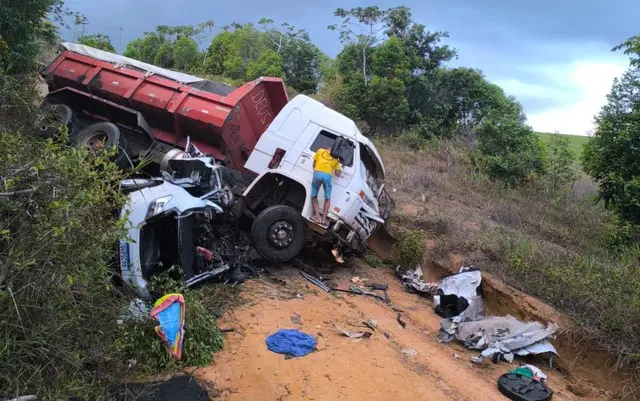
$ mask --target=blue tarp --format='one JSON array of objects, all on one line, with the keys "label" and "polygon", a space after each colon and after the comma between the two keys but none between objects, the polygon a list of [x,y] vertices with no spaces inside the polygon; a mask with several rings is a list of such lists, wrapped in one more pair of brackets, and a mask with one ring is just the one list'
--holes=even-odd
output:
[{"label": "blue tarp", "polygon": [[266,343],[269,350],[273,352],[287,355],[298,356],[296,357],[304,356],[316,349],[316,340],[311,336],[298,330],[290,329],[280,329],[279,331],[271,335],[266,339]]}]

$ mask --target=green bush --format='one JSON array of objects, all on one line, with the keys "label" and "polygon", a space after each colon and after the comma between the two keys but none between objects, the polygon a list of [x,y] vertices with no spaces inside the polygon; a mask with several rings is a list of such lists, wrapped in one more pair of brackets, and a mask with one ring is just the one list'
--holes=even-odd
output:
[{"label": "green bush", "polygon": [[423,136],[415,130],[404,130],[401,134],[397,136],[396,140],[398,144],[414,151],[421,151],[427,148],[430,142]]},{"label": "green bush", "polygon": [[640,65],[630,68],[621,78],[616,80],[608,97],[608,102],[596,117],[596,126],[595,135],[585,147],[583,157],[583,166],[586,172],[591,175],[599,185],[599,194],[607,207],[613,206],[622,218],[636,224],[640,224],[640,163],[638,163],[638,148],[640,144]]},{"label": "green bush", "polygon": [[575,155],[571,150],[569,140],[566,136],[557,135],[552,135],[547,145],[548,151],[548,160],[547,177],[549,181],[550,189],[555,192],[559,191],[563,188],[567,188],[567,185],[574,181],[577,177],[577,160]]},{"label": "green bush", "polygon": [[424,235],[420,230],[413,230],[403,233],[393,247],[393,254],[403,266],[412,267],[421,262],[426,252],[426,247]]},{"label": "green bush", "polygon": [[477,164],[491,179],[504,181],[507,185],[515,185],[534,180],[546,171],[546,153],[544,147],[529,126],[524,125],[524,116],[505,116],[497,119],[489,119],[483,122],[476,131],[479,141],[477,154],[475,158]]},{"label": "green bush", "polygon": [[125,319],[118,329],[118,337],[115,343],[115,354],[122,360],[127,362],[132,372],[148,374],[156,374],[169,370],[173,370],[190,366],[206,366],[213,363],[213,354],[223,348],[223,337],[211,312],[205,307],[204,298],[200,291],[186,288],[182,270],[175,266],[162,274],[155,276],[150,282],[150,291],[155,294],[180,293],[185,297],[185,332],[181,360],[177,361],[171,358],[154,329],[157,324],[156,320],[148,316],[137,319]]},{"label": "green bush", "polygon": [[85,150],[67,146],[64,142],[37,140],[24,132],[0,130],[0,265],[0,373],[0,396],[36,394],[42,399],[65,399],[70,396],[95,400],[103,398],[105,372],[110,371],[107,367],[107,349],[116,331],[115,321],[122,301],[111,289],[109,266],[115,255],[115,245],[123,232],[117,214],[124,201],[117,187],[122,174],[106,153],[92,154]]},{"label": "green bush", "polygon": [[115,343],[115,354],[122,360],[127,362],[132,372],[147,374],[156,374],[185,367],[210,365],[214,360],[213,354],[223,348],[223,338],[216,324],[215,317],[205,308],[200,292],[192,290],[181,291],[185,298],[186,311],[185,322],[185,335],[183,343],[182,356],[180,361],[173,360],[166,350],[161,340],[154,329],[157,324],[155,320],[149,317],[145,317],[138,319],[127,319],[118,328],[118,337]]}]

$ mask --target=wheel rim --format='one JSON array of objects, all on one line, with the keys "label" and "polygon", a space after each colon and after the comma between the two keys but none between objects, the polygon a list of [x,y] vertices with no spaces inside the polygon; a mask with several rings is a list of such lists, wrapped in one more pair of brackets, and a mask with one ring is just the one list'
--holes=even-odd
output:
[{"label": "wheel rim", "polygon": [[291,245],[295,237],[295,231],[292,225],[288,221],[284,220],[280,220],[273,223],[270,227],[268,231],[268,239],[271,245],[277,248],[282,249],[287,247]]},{"label": "wheel rim", "polygon": [[96,131],[94,134],[83,139],[82,145],[88,147],[92,151],[97,151],[103,149],[105,145],[108,140],[108,134],[103,131]]}]

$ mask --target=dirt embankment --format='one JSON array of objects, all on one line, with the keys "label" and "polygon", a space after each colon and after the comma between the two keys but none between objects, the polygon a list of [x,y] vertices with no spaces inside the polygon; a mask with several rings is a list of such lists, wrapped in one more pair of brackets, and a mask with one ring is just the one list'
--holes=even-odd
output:
[{"label": "dirt embankment", "polygon": [[[233,326],[236,331],[227,335],[225,350],[217,355],[215,366],[194,370],[195,376],[216,386],[218,400],[413,400],[418,399],[441,400],[505,400],[496,387],[497,377],[515,366],[504,363],[478,365],[470,362],[469,358],[478,354],[454,343],[440,344],[437,339],[440,319],[433,311],[430,300],[415,294],[407,293],[390,270],[354,264],[337,270],[331,278],[343,288],[348,287],[352,276],[390,284],[389,294],[395,306],[400,309],[407,326],[403,329],[396,319],[398,313],[382,302],[369,297],[323,292],[301,278],[296,269],[279,272],[286,285],[276,283],[265,278],[248,282],[242,294],[248,303],[229,311],[220,322],[220,326]],[[597,379],[595,371],[576,369],[578,362],[562,370],[551,369],[546,365],[528,359],[549,374],[549,385],[555,391],[554,400],[612,400],[623,384],[620,377],[608,376]],[[485,289],[490,311],[509,313],[517,317],[562,322],[563,317],[551,308],[501,285],[497,280],[487,275]],[[266,349],[265,337],[281,328],[297,328],[318,338],[318,351],[301,358],[287,359]],[[334,326],[356,331],[365,319],[375,319],[379,326],[370,339],[355,340],[339,335]],[[429,278],[437,278],[444,270],[435,264],[425,269]],[[567,353],[560,343],[560,351],[571,363],[574,355]],[[294,316],[300,316],[301,324],[296,323]]]}]

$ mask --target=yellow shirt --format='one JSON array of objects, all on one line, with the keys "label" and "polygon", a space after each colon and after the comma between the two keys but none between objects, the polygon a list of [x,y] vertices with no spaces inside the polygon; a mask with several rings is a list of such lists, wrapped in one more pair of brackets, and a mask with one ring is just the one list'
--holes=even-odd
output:
[{"label": "yellow shirt", "polygon": [[313,157],[314,163],[314,167],[315,171],[324,172],[324,173],[333,174],[334,171],[340,169],[340,165],[338,160],[332,157],[329,151],[321,148],[317,150]]}]

